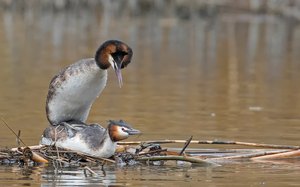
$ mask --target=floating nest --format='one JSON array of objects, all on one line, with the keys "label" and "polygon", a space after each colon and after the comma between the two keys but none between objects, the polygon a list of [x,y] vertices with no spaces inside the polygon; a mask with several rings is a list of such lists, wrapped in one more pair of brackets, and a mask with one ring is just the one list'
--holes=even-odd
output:
[{"label": "floating nest", "polygon": [[[218,166],[224,162],[241,160],[264,161],[283,159],[300,159],[300,146],[295,146],[277,145],[227,141],[192,141],[192,137],[187,140],[166,140],[156,141],[134,142],[119,142],[115,155],[110,158],[99,158],[73,151],[63,149],[53,146],[49,146],[41,145],[21,147],[9,149],[8,148],[0,150],[0,163],[3,164],[33,165],[41,164],[45,163],[52,164],[59,167],[78,166],[84,167],[92,173],[94,172],[89,169],[89,166],[102,166],[106,164],[125,165],[139,165],[143,164],[150,165],[165,165],[165,163],[171,160],[176,161],[176,163],[189,163],[204,166]],[[219,144],[228,145],[251,146],[253,147],[250,149],[186,149],[190,144]],[[165,148],[161,145],[171,143],[184,144],[182,149]]]}]

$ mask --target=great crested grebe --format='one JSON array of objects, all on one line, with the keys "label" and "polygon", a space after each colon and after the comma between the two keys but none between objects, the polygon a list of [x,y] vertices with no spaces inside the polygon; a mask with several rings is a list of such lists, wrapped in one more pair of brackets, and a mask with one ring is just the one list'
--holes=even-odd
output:
[{"label": "great crested grebe", "polygon": [[116,142],[127,138],[131,135],[141,134],[139,130],[134,129],[128,124],[121,120],[119,121],[114,121],[110,120],[107,128],[106,129],[101,126],[97,124],[92,124],[88,125],[84,123],[75,121],[63,122],[56,126],[50,125],[44,132],[41,139],[40,144],[45,145],[55,145],[55,146],[76,151],[87,154],[91,156],[106,158],[111,157],[115,152],[117,143]]},{"label": "great crested grebe", "polygon": [[111,66],[115,71],[120,87],[123,85],[122,80],[121,69],[127,66],[131,61],[133,53],[131,48],[126,44],[117,40],[108,40],[101,45],[97,50],[94,58],[83,59],[65,68],[51,80],[46,103],[46,110],[47,118],[51,125],[58,126],[61,122],[72,121],[78,121],[85,122],[89,113],[92,104],[105,87],[107,80],[107,69]]}]

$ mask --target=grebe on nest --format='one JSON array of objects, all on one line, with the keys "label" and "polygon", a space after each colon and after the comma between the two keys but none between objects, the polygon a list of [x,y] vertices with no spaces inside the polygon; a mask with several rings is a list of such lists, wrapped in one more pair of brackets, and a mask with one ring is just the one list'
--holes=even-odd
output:
[{"label": "grebe on nest", "polygon": [[73,121],[63,122],[56,126],[50,125],[44,132],[40,144],[47,145],[55,145],[55,146],[87,154],[93,156],[97,157],[108,158],[114,155],[116,149],[117,141],[123,140],[127,138],[131,135],[141,134],[139,130],[134,129],[128,124],[121,120],[117,121],[110,120],[107,128],[106,129],[101,126],[97,124],[92,124],[88,125],[84,123],[80,122]]}]

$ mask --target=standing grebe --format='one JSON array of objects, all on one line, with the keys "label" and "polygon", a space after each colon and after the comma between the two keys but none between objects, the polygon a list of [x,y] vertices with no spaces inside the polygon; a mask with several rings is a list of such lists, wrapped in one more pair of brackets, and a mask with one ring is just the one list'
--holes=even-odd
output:
[{"label": "standing grebe", "polygon": [[92,104],[105,87],[107,80],[107,69],[111,66],[115,71],[120,87],[123,85],[122,80],[121,69],[127,66],[131,61],[133,53],[131,48],[123,42],[115,40],[108,40],[101,45],[97,50],[94,58],[83,59],[65,68],[51,80],[46,103],[46,110],[47,118],[51,125],[59,125],[59,123],[73,120],[78,121],[85,122],[89,113]]},{"label": "standing grebe", "polygon": [[41,139],[40,144],[47,145],[55,145],[55,146],[76,151],[87,154],[91,156],[106,158],[111,157],[115,152],[117,143],[116,142],[127,138],[131,135],[141,134],[139,130],[134,129],[129,125],[122,120],[118,121],[114,121],[110,120],[107,128],[106,129],[97,124],[86,125],[85,123],[73,121],[65,122],[60,123],[58,126],[54,126],[50,125],[44,132]]}]

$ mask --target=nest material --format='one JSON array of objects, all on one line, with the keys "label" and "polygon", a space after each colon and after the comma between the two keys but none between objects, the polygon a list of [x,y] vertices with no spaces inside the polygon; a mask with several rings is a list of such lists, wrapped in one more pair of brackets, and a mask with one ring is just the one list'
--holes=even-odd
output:
[{"label": "nest material", "polygon": [[[176,152],[167,151],[167,149],[163,149],[159,144],[151,144],[147,143],[136,146],[125,146],[123,145],[119,146],[114,156],[108,159],[104,158],[98,158],[76,152],[55,147],[56,146],[47,146],[43,145],[9,149],[2,149],[0,152],[0,163],[5,164],[27,164],[50,163],[62,166],[71,166],[102,165],[106,164],[129,165],[145,164],[158,165],[163,165],[166,159],[169,160],[174,160],[175,156],[181,156]],[[194,160],[190,160],[188,156],[184,155],[176,160],[184,160],[202,164],[207,162],[197,158],[194,158]],[[173,159],[170,157],[174,157]]]},{"label": "nest material", "polygon": [[[10,149],[0,149],[0,164],[29,164],[50,163],[60,166],[91,166],[108,164],[127,165],[147,164],[154,165],[164,165],[167,160],[183,161],[204,166],[217,166],[220,161],[229,160],[235,160],[246,159],[256,161],[291,158],[295,158],[299,159],[300,155],[300,149],[295,146],[288,146],[271,145],[247,143],[247,146],[263,147],[266,149],[227,149],[219,151],[220,152],[213,151],[208,155],[207,153],[213,149],[202,150],[198,149],[193,152],[185,150],[191,142],[199,144],[199,141],[191,141],[191,138],[185,141],[183,140],[174,140],[138,142],[123,142],[118,145],[116,153],[113,157],[107,159],[105,158],[99,158],[84,154],[51,146],[38,145],[36,146],[22,147]],[[162,148],[160,144],[167,143],[181,143],[185,142],[185,143],[182,149],[178,151],[170,151],[166,148]],[[232,145],[234,143],[225,141],[222,144]],[[213,144],[212,141],[206,141],[210,144]],[[220,144],[219,140],[214,144]],[[278,149],[271,149],[275,147]]]}]

